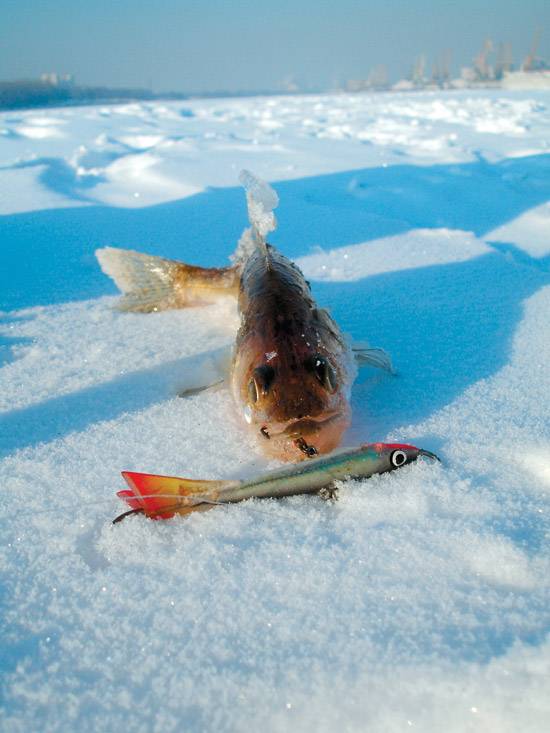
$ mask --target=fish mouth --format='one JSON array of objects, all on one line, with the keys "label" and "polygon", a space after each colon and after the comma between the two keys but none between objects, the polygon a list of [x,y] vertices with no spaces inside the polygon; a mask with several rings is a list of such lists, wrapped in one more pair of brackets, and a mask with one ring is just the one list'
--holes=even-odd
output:
[{"label": "fish mouth", "polygon": [[333,449],[340,441],[341,434],[348,424],[345,413],[337,412],[330,412],[317,417],[307,417],[294,420],[273,436],[287,446],[285,453],[293,445],[293,453],[295,457],[301,454],[306,457],[312,458],[322,453],[326,453]]},{"label": "fish mouth", "polygon": [[317,418],[310,417],[298,419],[293,421],[282,430],[273,434],[276,436],[282,436],[294,439],[298,439],[306,437],[313,437],[326,427],[335,423],[342,418],[342,414],[337,412],[326,414],[321,417]]},{"label": "fish mouth", "polygon": [[265,423],[260,430],[261,435],[268,440],[262,442],[263,449],[270,454],[282,460],[289,461],[295,461],[313,457],[330,452],[339,445],[343,432],[349,425],[349,414],[345,410],[325,412],[317,416],[309,416],[279,422]]}]

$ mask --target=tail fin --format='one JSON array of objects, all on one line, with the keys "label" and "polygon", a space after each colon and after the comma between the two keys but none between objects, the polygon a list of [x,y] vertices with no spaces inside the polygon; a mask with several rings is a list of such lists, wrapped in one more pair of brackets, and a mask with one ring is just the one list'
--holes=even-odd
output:
[{"label": "tail fin", "polygon": [[237,486],[240,481],[208,481],[130,472],[122,472],[123,477],[129,486],[129,490],[124,490],[117,493],[132,509],[142,509],[147,516],[157,519],[169,518],[177,514],[187,514],[194,511],[209,509],[214,505],[208,502],[217,502],[221,490]]},{"label": "tail fin", "polygon": [[245,230],[241,236],[236,252],[233,257],[234,261],[239,262],[245,259],[257,248],[266,249],[266,238],[269,233],[275,230],[277,225],[275,216],[273,212],[278,205],[279,201],[277,194],[268,183],[258,178],[248,170],[243,170],[238,177],[246,192],[249,222],[251,226]]},{"label": "tail fin", "polygon": [[219,268],[205,268],[188,265],[177,261],[140,253],[135,251],[108,247],[96,250],[96,256],[104,273],[112,278],[124,295],[118,306],[121,311],[147,312],[212,303],[225,294],[237,294],[238,280],[235,267]]}]

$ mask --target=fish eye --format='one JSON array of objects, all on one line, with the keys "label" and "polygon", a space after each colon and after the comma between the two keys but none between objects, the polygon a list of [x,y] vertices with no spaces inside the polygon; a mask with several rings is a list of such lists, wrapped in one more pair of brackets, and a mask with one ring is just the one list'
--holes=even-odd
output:
[{"label": "fish eye", "polygon": [[337,377],[334,369],[328,360],[324,356],[316,355],[312,357],[309,363],[312,367],[318,380],[327,391],[331,393],[335,392],[337,387]]},{"label": "fish eye", "polygon": [[253,376],[253,380],[255,383],[257,396],[256,401],[261,393],[264,397],[268,392],[275,376],[275,372],[274,368],[266,364],[254,369]]},{"label": "fish eye", "polygon": [[248,395],[250,403],[257,403],[259,399],[260,395],[267,396],[275,375],[275,370],[270,365],[263,365],[254,369],[247,387]]},{"label": "fish eye", "polygon": [[253,377],[248,384],[248,396],[251,403],[256,403],[258,399],[258,392],[256,383]]},{"label": "fish eye", "polygon": [[403,465],[407,462],[407,455],[404,451],[396,450],[391,454],[390,458],[391,464],[395,467],[399,467]]}]

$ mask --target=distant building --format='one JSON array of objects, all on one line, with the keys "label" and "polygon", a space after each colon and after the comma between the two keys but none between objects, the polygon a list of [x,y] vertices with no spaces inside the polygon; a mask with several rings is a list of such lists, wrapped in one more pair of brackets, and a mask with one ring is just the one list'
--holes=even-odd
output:
[{"label": "distant building", "polygon": [[349,92],[374,91],[382,91],[389,88],[387,67],[383,64],[379,64],[372,69],[366,79],[351,79],[346,82],[346,90]]},{"label": "distant building", "polygon": [[503,89],[513,90],[528,89],[550,89],[550,70],[522,71],[505,72],[501,81],[501,85]]},{"label": "distant building", "polygon": [[65,87],[74,85],[74,76],[71,74],[59,74],[55,72],[41,74],[40,79],[42,83],[57,87],[60,86]]}]

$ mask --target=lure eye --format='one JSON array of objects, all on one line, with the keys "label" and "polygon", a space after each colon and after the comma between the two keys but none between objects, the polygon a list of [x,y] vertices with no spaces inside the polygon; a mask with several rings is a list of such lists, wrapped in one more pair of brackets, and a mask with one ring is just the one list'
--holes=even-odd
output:
[{"label": "lure eye", "polygon": [[337,377],[335,371],[329,361],[324,356],[316,355],[315,354],[309,362],[308,366],[313,369],[318,380],[327,391],[331,393],[335,392],[337,387]]},{"label": "lure eye", "polygon": [[396,450],[391,454],[390,458],[391,464],[395,467],[399,467],[403,465],[407,462],[407,455],[404,451]]}]

